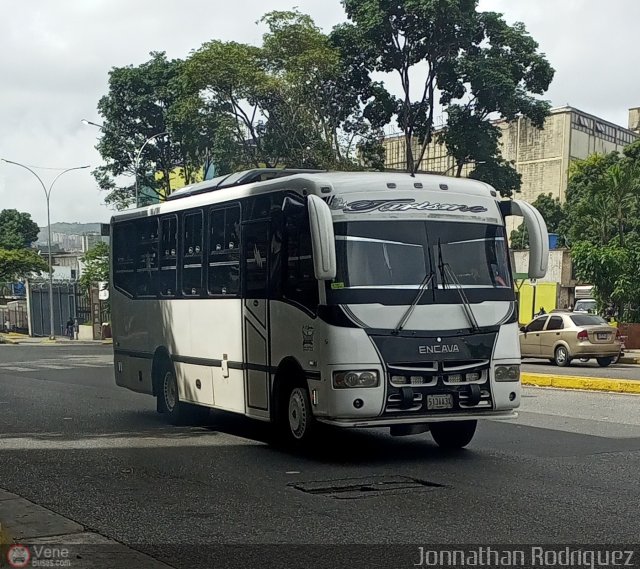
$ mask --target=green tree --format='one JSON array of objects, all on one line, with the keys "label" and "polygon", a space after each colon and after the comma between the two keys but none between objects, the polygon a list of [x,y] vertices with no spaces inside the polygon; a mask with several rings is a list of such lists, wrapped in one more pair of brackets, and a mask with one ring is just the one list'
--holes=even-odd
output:
[{"label": "green tree", "polygon": [[[540,194],[532,204],[540,213],[545,221],[549,233],[559,233],[565,215],[564,208],[560,202],[559,198],[554,198],[551,193],[548,194]],[[528,248],[529,244],[529,239],[525,223],[521,223],[517,228],[511,232],[511,247],[521,249]],[[560,241],[562,241],[562,235],[560,235]]]},{"label": "green tree", "polygon": [[635,242],[633,247],[622,246],[615,240],[604,246],[598,245],[585,241],[578,242],[571,248],[572,260],[577,278],[583,282],[587,282],[594,285],[594,295],[601,310],[611,301],[617,308],[617,312],[623,321],[632,322],[640,320],[640,312],[638,308],[640,294],[640,264],[639,243]]},{"label": "green tree", "polygon": [[615,152],[604,155],[595,153],[584,160],[574,162],[571,167],[566,196],[566,215],[562,229],[570,242],[588,241],[597,245],[605,245],[615,238],[623,247],[628,235],[637,235],[640,228],[638,216],[640,212],[640,161],[636,156],[636,150],[640,148],[640,143],[636,142],[625,149],[623,155]]},{"label": "green tree", "polygon": [[236,166],[273,167],[280,165],[280,156],[269,155],[265,146],[265,122],[268,117],[268,104],[271,99],[277,99],[282,91],[282,84],[269,74],[261,48],[235,42],[226,42],[214,40],[203,45],[190,56],[185,66],[184,80],[188,92],[200,97],[202,104],[219,109],[223,115],[232,135],[231,144],[237,156]]},{"label": "green tree", "polygon": [[[180,60],[168,60],[163,52],[152,52],[150,60],[138,66],[128,66],[112,69],[109,74],[109,92],[98,102],[98,109],[104,120],[101,136],[97,148],[106,164],[97,168],[93,173],[100,188],[108,192],[105,201],[122,210],[135,200],[135,180],[137,175],[139,187],[151,188],[161,200],[171,193],[170,174],[177,167],[187,183],[194,182],[205,161],[215,150],[215,136],[221,119],[214,109],[202,106],[201,101],[186,89],[182,75],[184,62]],[[123,175],[132,176],[131,182],[123,186],[116,183],[116,179]],[[149,138],[165,132],[169,134],[144,145]],[[138,163],[136,159],[142,147]]]},{"label": "green tree", "polygon": [[636,142],[624,149],[622,154],[615,152],[604,155],[595,154],[572,165],[567,192],[567,199],[562,229],[568,237],[577,279],[594,285],[594,292],[601,308],[610,301],[615,303],[622,318],[627,321],[640,321],[640,190],[640,142]]},{"label": "green tree", "polygon": [[23,213],[13,209],[0,210],[0,248],[5,249],[15,249],[28,248],[38,239],[39,227],[31,218],[30,213]]},{"label": "green tree", "polygon": [[39,275],[43,272],[48,272],[48,264],[42,256],[40,256],[36,250],[24,248],[8,249],[0,248],[0,281],[11,282],[29,277],[33,274]]},{"label": "green tree", "polygon": [[81,260],[84,264],[82,275],[80,279],[80,283],[84,288],[89,289],[91,285],[100,282],[109,281],[109,246],[102,241],[97,243],[85,253]]},{"label": "green tree", "polygon": [[[336,169],[353,169],[359,159],[366,167],[381,169],[380,156],[382,152],[382,128],[390,119],[379,113],[364,113],[363,104],[374,99],[373,90],[365,95],[362,90],[362,81],[358,79],[348,61],[343,58],[341,46],[319,29],[309,15],[295,11],[276,11],[266,14],[261,21],[267,25],[269,31],[263,36],[263,52],[269,71],[282,80],[288,96],[280,101],[283,109],[290,109],[280,118],[275,107],[271,109],[267,127],[275,126],[280,136],[274,136],[274,142],[281,146],[289,145],[287,150],[281,153],[290,163]],[[292,123],[297,125],[296,136],[292,137],[290,131]]]},{"label": "green tree", "polygon": [[489,119],[502,117],[510,121],[522,115],[540,127],[550,106],[536,97],[546,91],[553,76],[552,69],[522,24],[507,25],[500,14],[477,11],[477,0],[408,0],[401,2],[386,0],[342,0],[351,23],[339,25],[333,32],[336,37],[349,37],[350,41],[341,43],[350,47],[345,54],[359,71],[358,77],[375,73],[396,73],[401,80],[402,96],[394,97],[385,91],[385,101],[392,101],[392,111],[405,138],[406,166],[408,171],[415,172],[434,137],[434,116],[440,104],[448,117],[447,127],[438,135],[438,140],[445,143],[456,161],[458,176],[468,162],[494,163],[495,168],[483,167],[474,174],[477,178],[500,173],[501,194],[508,195],[520,182],[516,175],[506,175],[504,171],[513,167],[501,158],[499,146],[499,132]]},{"label": "green tree", "polygon": [[268,27],[261,47],[215,40],[205,44],[191,55],[186,64],[184,77],[190,91],[199,96],[203,105],[210,105],[220,110],[227,124],[231,147],[236,154],[235,167],[295,167],[349,169],[357,167],[358,158],[372,166],[379,168],[383,121],[377,120],[378,115],[364,114],[362,106],[362,91],[353,83],[351,70],[342,59],[340,48],[317,27],[310,16],[295,10],[269,12],[260,21]]}]

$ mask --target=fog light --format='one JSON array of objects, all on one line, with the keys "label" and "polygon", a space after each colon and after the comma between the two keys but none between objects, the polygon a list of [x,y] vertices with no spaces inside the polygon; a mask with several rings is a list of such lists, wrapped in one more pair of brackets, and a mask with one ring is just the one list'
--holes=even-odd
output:
[{"label": "fog light", "polygon": [[480,380],[481,376],[482,375],[478,372],[472,372],[466,374],[466,381],[471,382]]},{"label": "fog light", "polygon": [[353,404],[354,408],[358,409],[362,408],[364,404],[363,400],[359,399],[355,399],[353,402]]},{"label": "fog light", "polygon": [[452,374],[447,377],[447,381],[451,383],[461,383],[463,380],[462,374]]},{"label": "fog light", "polygon": [[394,384],[399,385],[403,385],[408,383],[407,377],[403,376],[395,375],[391,377],[391,382]]},{"label": "fog light", "polygon": [[414,385],[419,385],[424,383],[424,378],[421,376],[411,376],[410,379],[411,384]]},{"label": "fog light", "polygon": [[514,401],[516,398],[516,394],[515,392],[511,392],[509,395],[509,399],[510,401]]}]

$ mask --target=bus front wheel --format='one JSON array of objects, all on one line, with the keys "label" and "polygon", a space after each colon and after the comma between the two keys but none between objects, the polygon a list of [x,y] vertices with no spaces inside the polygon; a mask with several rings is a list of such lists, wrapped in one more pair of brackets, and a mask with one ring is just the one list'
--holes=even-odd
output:
[{"label": "bus front wheel", "polygon": [[301,446],[313,437],[316,429],[316,423],[313,413],[308,390],[302,383],[296,383],[288,386],[285,391],[286,395],[283,399],[280,409],[280,414],[279,421],[281,430],[288,442],[297,446]]},{"label": "bus front wheel", "polygon": [[430,430],[433,438],[440,448],[450,450],[463,448],[469,444],[473,438],[477,425],[477,420],[470,420],[468,421],[438,422],[430,424]]}]

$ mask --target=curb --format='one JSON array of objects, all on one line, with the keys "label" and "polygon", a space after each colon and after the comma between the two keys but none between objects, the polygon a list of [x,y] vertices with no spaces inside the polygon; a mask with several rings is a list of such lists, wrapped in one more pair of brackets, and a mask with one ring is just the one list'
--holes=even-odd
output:
[{"label": "curb", "polygon": [[526,385],[540,387],[551,387],[565,389],[575,389],[593,391],[635,394],[640,394],[640,381],[617,379],[584,377],[557,375],[536,374],[530,373],[521,373],[521,384]]}]

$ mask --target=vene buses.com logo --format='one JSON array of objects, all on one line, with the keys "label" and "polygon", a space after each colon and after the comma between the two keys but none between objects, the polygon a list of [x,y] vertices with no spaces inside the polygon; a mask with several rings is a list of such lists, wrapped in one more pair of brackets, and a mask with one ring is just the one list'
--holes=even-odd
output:
[{"label": "vene buses.com logo", "polygon": [[28,547],[18,544],[14,544],[8,548],[6,556],[9,566],[13,568],[23,568],[28,567],[31,560],[31,553]]}]

